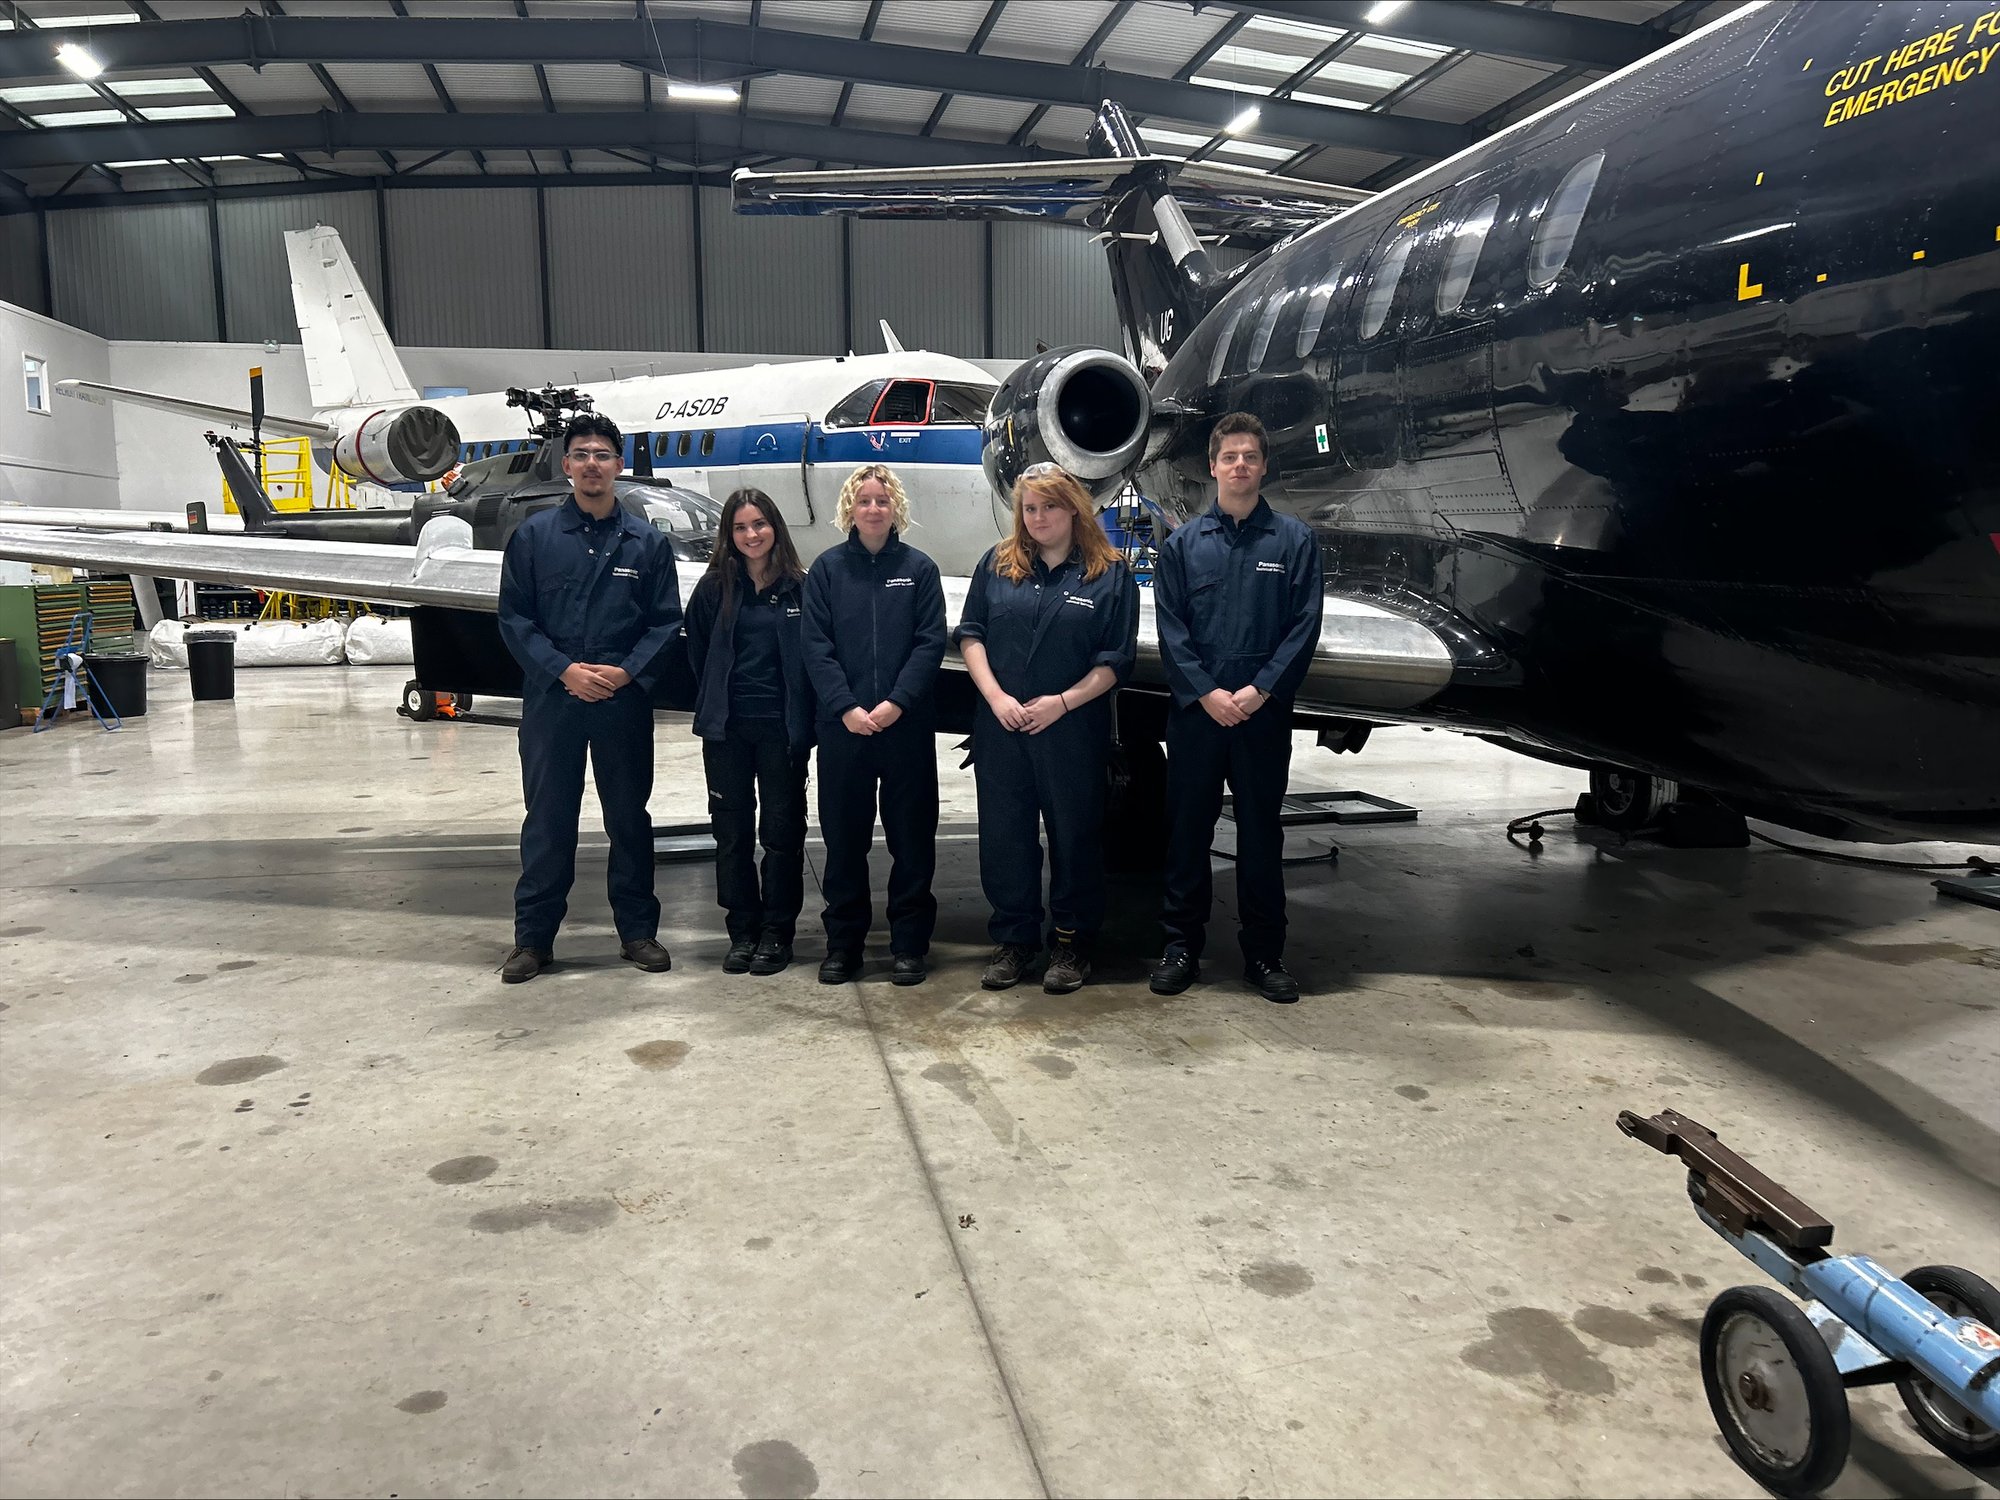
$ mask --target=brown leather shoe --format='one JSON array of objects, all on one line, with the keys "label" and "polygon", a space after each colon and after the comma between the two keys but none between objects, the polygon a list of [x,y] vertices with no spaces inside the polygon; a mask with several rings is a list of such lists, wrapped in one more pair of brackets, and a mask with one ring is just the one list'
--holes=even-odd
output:
[{"label": "brown leather shoe", "polygon": [[1080,989],[1090,976],[1091,968],[1089,961],[1072,943],[1058,943],[1051,949],[1044,975],[1044,992],[1051,994],[1068,994]]},{"label": "brown leather shoe", "polygon": [[521,983],[533,978],[552,962],[552,953],[517,945],[509,952],[499,971],[504,983]]},{"label": "brown leather shoe", "polygon": [[648,972],[663,972],[671,969],[671,960],[668,950],[655,939],[649,938],[621,944],[621,957]]}]

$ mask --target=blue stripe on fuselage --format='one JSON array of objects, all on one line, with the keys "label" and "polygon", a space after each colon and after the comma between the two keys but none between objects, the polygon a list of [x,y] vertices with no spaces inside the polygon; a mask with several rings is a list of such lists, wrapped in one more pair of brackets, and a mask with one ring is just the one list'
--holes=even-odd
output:
[{"label": "blue stripe on fuselage", "polygon": [[[643,437],[653,439],[652,469],[656,474],[670,470],[797,462],[810,438],[810,462],[859,465],[872,462],[940,465],[981,463],[982,434],[973,426],[904,427],[892,426],[830,430],[795,422],[727,428],[679,428],[629,436],[626,445],[626,468],[635,468],[636,442]],[[468,462],[489,452],[488,442],[460,444],[460,462]],[[523,441],[493,442],[490,453],[513,452],[528,445]],[[688,452],[678,452],[681,433],[689,434]],[[703,436],[714,434],[710,452],[702,452]],[[667,437],[666,452],[658,451],[658,438]]]}]

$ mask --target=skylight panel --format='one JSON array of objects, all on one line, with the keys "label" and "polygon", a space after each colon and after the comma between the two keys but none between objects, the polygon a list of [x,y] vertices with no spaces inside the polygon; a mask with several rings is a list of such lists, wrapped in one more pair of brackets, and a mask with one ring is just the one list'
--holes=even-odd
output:
[{"label": "skylight panel", "polygon": [[1307,66],[1317,52],[1297,53],[1279,53],[1257,48],[1230,45],[1224,47],[1210,60],[1213,64],[1289,75]]},{"label": "skylight panel", "polygon": [[89,99],[98,96],[88,84],[53,84],[0,88],[0,100],[15,104],[42,103]]},{"label": "skylight panel", "polygon": [[1369,106],[1367,102],[1354,99],[1299,90],[1294,92],[1288,97],[1297,102],[1351,110],[1366,110]]},{"label": "skylight panel", "polygon": [[142,108],[139,112],[146,120],[158,122],[221,118],[235,118],[235,112],[230,106],[219,103],[187,105]]},{"label": "skylight panel", "polygon": [[142,18],[133,11],[117,12],[85,14],[43,19],[36,22],[41,30],[48,30],[62,28],[133,24]]},{"label": "skylight panel", "polygon": [[1253,17],[1243,29],[1243,33],[1258,32],[1299,39],[1310,44],[1315,52],[1322,50],[1347,34],[1341,29],[1274,16],[1260,14]]},{"label": "skylight panel", "polygon": [[1366,37],[1365,45],[1372,50],[1394,53],[1403,55],[1426,62],[1433,61],[1447,54],[1451,49],[1445,46],[1408,40],[1379,33],[1371,33]]},{"label": "skylight panel", "polygon": [[191,77],[117,80],[107,80],[107,86],[117,93],[128,98],[149,97],[179,94],[208,94],[209,85],[199,78]]},{"label": "skylight panel", "polygon": [[1297,153],[1297,149],[1273,146],[1258,142],[1238,139],[1228,139],[1218,147],[1218,154],[1242,155],[1264,160],[1279,161],[1288,160]]},{"label": "skylight panel", "polygon": [[1185,132],[1146,125],[1140,128],[1140,134],[1147,142],[1182,148],[1193,148],[1203,146],[1211,139],[1210,135]]},{"label": "skylight panel", "polygon": [[38,125],[58,127],[118,123],[127,119],[123,113],[114,109],[35,114],[29,115]]},{"label": "skylight panel", "polygon": [[1353,64],[1340,60],[1335,60],[1326,64],[1313,75],[1314,80],[1335,83],[1346,83],[1357,87],[1385,91],[1398,87],[1414,75]]},{"label": "skylight panel", "polygon": [[1275,92],[1275,85],[1268,85],[1230,80],[1206,75],[1195,75],[1189,80],[1195,84],[1220,90],[1266,96]]}]

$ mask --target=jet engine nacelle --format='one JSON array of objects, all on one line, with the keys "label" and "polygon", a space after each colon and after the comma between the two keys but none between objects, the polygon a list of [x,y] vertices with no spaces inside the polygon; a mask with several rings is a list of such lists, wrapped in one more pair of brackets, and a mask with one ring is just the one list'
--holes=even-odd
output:
[{"label": "jet engine nacelle", "polygon": [[332,449],[332,462],[350,477],[386,485],[430,482],[447,472],[457,461],[460,437],[453,421],[437,408],[419,405],[394,409],[380,409],[351,418],[337,420],[340,430]]},{"label": "jet engine nacelle", "polygon": [[1100,348],[1073,346],[1045,352],[1017,368],[994,394],[984,426],[983,466],[997,496],[1006,501],[1022,471],[1039,462],[1053,462],[1077,478],[1099,499],[1115,491],[1142,456],[1153,409],[1148,385],[1137,368],[1121,356]]}]

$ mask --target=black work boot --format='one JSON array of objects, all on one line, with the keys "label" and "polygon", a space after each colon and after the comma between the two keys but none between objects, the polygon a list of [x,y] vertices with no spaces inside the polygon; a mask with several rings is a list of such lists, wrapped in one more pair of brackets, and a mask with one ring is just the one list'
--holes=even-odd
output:
[{"label": "black work boot", "polygon": [[765,976],[775,975],[788,967],[794,958],[792,941],[767,930],[758,941],[748,967],[748,972],[754,975]]},{"label": "black work boot", "polygon": [[1153,967],[1149,987],[1153,993],[1161,995],[1178,995],[1200,978],[1200,965],[1198,960],[1182,949],[1171,949]]},{"label": "black work boot", "polygon": [[1245,970],[1245,983],[1269,1001],[1284,1004],[1296,1003],[1301,998],[1301,990],[1297,980],[1285,969],[1282,959],[1274,960],[1247,960]]},{"label": "black work boot", "polygon": [[846,984],[859,977],[863,964],[862,956],[859,952],[835,950],[828,953],[820,965],[818,971],[818,981],[822,984],[833,985]]},{"label": "black work boot", "polygon": [[671,959],[667,949],[654,938],[647,938],[621,944],[621,957],[648,972],[665,972],[671,968]]},{"label": "black work boot", "polygon": [[499,971],[504,983],[510,984],[524,982],[534,977],[552,962],[552,953],[523,946],[517,946],[510,950]]},{"label": "black work boot", "polygon": [[721,964],[722,971],[733,975],[751,972],[756,946],[755,942],[748,938],[732,939]]},{"label": "black work boot", "polygon": [[907,987],[923,983],[927,975],[927,964],[924,954],[893,954],[891,981],[893,985]]},{"label": "black work boot", "polygon": [[1058,942],[1051,950],[1044,976],[1043,989],[1048,994],[1068,994],[1080,989],[1089,978],[1091,967],[1089,961],[1074,943]]},{"label": "black work boot", "polygon": [[1031,945],[1002,944],[996,949],[981,975],[982,987],[989,990],[1003,990],[1012,987],[1028,976],[1039,957],[1039,950]]}]

